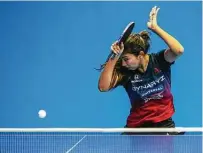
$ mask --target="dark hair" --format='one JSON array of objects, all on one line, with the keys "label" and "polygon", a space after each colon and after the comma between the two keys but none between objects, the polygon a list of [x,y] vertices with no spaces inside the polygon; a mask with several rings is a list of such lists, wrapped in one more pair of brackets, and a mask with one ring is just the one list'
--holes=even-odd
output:
[{"label": "dark hair", "polygon": [[[138,33],[132,33],[129,37],[124,44],[124,50],[122,54],[129,53],[131,53],[137,56],[138,54],[139,56],[140,51],[144,51],[145,54],[148,53],[150,46],[151,41],[150,38],[150,32],[146,30],[144,30]],[[117,63],[115,67],[116,70],[122,69],[121,66],[121,60],[120,58],[117,62]],[[109,56],[104,64],[101,65],[99,69],[96,69],[101,71],[103,69],[110,58],[110,56]]]},{"label": "dark hair", "polygon": [[124,44],[124,48],[125,48],[123,52],[123,54],[127,53],[131,53],[137,55],[135,56],[139,55],[140,51],[144,51],[145,54],[149,52],[148,51],[150,47],[150,33],[148,31],[144,30],[137,34],[136,33],[132,33]]},{"label": "dark hair", "polygon": [[[150,46],[150,32],[144,30],[138,33],[132,33],[129,37],[124,44],[124,50],[122,54],[130,53],[136,55],[137,57],[140,53],[140,51],[144,51],[145,54],[147,54],[149,50]],[[122,66],[122,61],[123,60],[119,59],[116,64],[114,69],[110,86],[113,87],[114,84],[117,79],[118,79],[117,83],[114,87],[114,88],[120,84],[125,84],[126,80],[128,80],[127,77],[128,77],[130,73],[133,73]],[[105,63],[100,66],[100,69],[96,69],[100,71],[103,69],[110,58],[110,56],[109,56],[106,61]]]}]

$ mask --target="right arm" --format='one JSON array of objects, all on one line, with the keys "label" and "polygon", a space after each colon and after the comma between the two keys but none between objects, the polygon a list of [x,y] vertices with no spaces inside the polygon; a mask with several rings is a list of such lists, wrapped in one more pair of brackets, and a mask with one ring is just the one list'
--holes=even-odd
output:
[{"label": "right arm", "polygon": [[117,73],[114,70],[116,64],[120,56],[124,49],[124,45],[122,43],[120,48],[117,42],[116,42],[112,44],[111,48],[112,52],[114,52],[116,55],[116,57],[112,59],[109,59],[109,60],[106,64],[103,71],[101,73],[98,84],[98,87],[101,92],[109,91],[111,89],[117,84],[118,80],[118,74],[115,74],[116,79],[115,77],[115,79],[113,83],[112,80],[114,74],[112,73]]}]

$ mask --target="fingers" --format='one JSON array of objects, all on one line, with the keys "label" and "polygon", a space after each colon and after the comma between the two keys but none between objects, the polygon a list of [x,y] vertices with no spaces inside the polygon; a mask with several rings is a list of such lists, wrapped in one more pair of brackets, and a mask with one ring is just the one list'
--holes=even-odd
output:
[{"label": "fingers", "polygon": [[155,5],[152,9],[152,15],[156,14],[157,5],[156,7]]},{"label": "fingers", "polygon": [[156,13],[157,15],[158,13],[158,12],[160,9],[161,8],[157,8]]},{"label": "fingers", "polygon": [[152,18],[156,18],[157,15],[159,10],[161,9],[156,6],[154,6],[151,11],[149,15],[151,21],[152,20],[154,19]]},{"label": "fingers", "polygon": [[156,28],[157,24],[157,17],[158,11],[161,9],[156,6],[154,6],[151,10],[149,16],[149,21],[147,23],[148,28],[149,28],[154,30]]},{"label": "fingers", "polygon": [[117,55],[122,53],[124,49],[124,45],[122,42],[120,46],[117,40],[116,42],[114,42],[111,46],[111,48],[112,52],[113,52]]}]

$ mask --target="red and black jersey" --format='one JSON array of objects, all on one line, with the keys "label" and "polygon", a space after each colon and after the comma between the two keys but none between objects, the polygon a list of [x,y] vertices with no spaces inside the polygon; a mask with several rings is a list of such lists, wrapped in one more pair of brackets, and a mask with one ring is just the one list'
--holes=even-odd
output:
[{"label": "red and black jersey", "polygon": [[127,127],[137,127],[147,122],[155,123],[160,122],[169,118],[173,115],[174,111],[173,96],[171,92],[171,63],[167,62],[164,57],[164,50],[160,51],[161,52],[149,54],[149,62],[145,73],[141,73],[138,71],[134,71],[130,77],[129,77],[127,82],[124,87],[130,99],[131,103],[131,108],[130,113],[127,120]]}]

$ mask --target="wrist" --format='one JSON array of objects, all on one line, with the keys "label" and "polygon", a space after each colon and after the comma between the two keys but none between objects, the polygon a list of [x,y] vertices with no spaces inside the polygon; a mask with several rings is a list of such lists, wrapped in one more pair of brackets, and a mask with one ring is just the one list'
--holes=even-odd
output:
[{"label": "wrist", "polygon": [[160,33],[158,32],[161,30],[160,26],[157,25],[153,27],[152,31],[156,33]]},{"label": "wrist", "polygon": [[121,54],[122,53],[117,53],[119,54],[115,54],[110,58],[113,60],[118,60],[120,58]]}]

